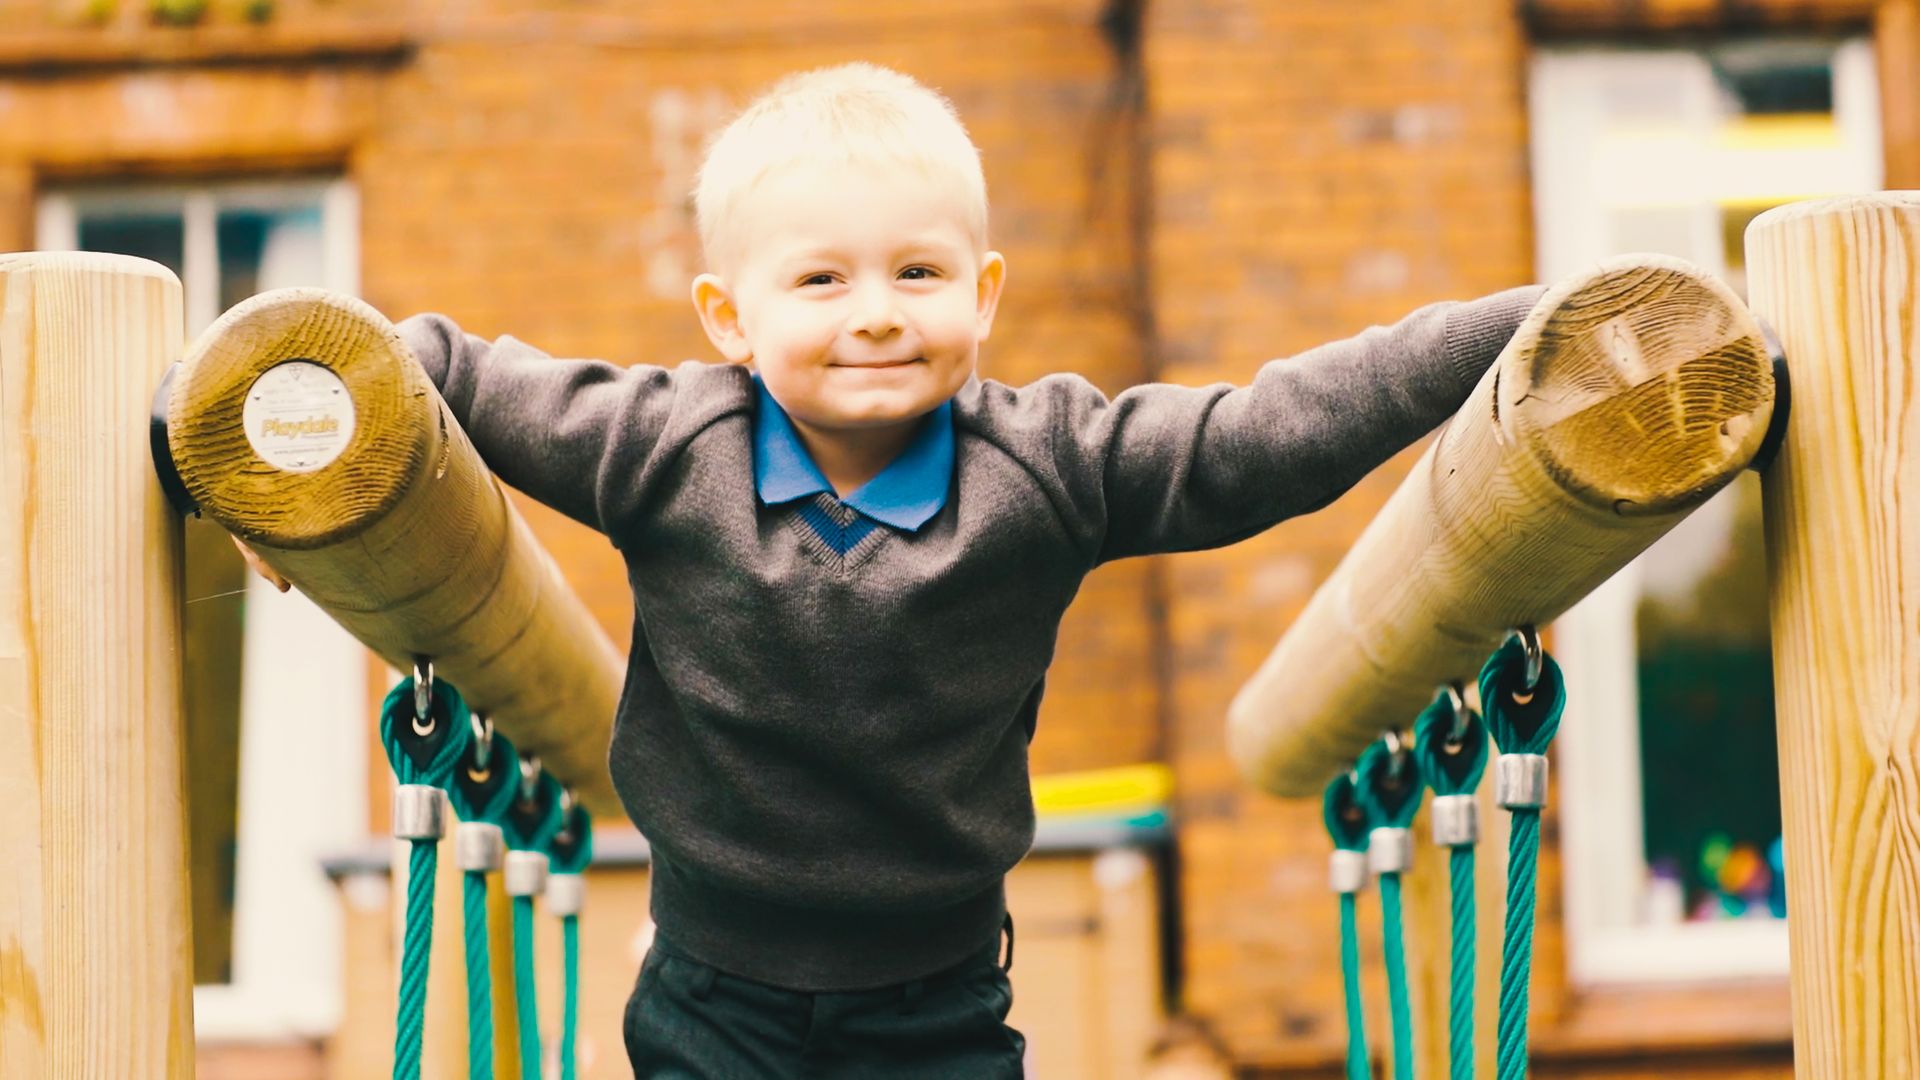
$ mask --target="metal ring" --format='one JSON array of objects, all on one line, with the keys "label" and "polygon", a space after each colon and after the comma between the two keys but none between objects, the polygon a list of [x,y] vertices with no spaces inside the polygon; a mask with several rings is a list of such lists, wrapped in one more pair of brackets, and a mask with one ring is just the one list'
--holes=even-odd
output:
[{"label": "metal ring", "polygon": [[474,740],[474,764],[483,775],[487,772],[491,756],[494,728],[490,717],[478,712],[470,713]]},{"label": "metal ring", "polygon": [[520,799],[529,802],[533,800],[544,767],[536,754],[523,754],[519,763],[520,769]]},{"label": "metal ring", "polygon": [[1510,633],[1510,637],[1517,637],[1521,641],[1525,660],[1524,685],[1525,690],[1531,692],[1536,686],[1544,669],[1544,652],[1537,628],[1530,624],[1514,628]]},{"label": "metal ring", "polygon": [[571,842],[572,838],[570,830],[570,813],[575,801],[570,789],[563,785],[560,789],[558,801],[561,827],[555,835],[555,841],[563,845]]},{"label": "metal ring", "polygon": [[431,715],[433,669],[431,659],[426,657],[414,657],[412,675],[414,682],[413,690],[414,706],[413,731],[417,736],[428,737],[434,732],[437,722]]},{"label": "metal ring", "polygon": [[1467,732],[1469,710],[1459,682],[1450,682],[1442,685],[1440,692],[1447,697],[1452,716],[1452,722],[1450,731],[1445,741],[1449,747],[1457,747],[1463,742]]},{"label": "metal ring", "polygon": [[1394,779],[1398,779],[1404,770],[1407,754],[1404,742],[1399,732],[1395,729],[1388,729],[1382,737],[1387,746],[1389,757],[1389,772]]}]

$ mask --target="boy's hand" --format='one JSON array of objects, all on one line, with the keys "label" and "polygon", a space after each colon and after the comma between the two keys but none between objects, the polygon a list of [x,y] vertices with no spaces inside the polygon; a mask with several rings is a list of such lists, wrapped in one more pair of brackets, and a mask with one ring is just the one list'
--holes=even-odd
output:
[{"label": "boy's hand", "polygon": [[283,593],[289,590],[290,583],[269,566],[254,552],[236,536],[229,536],[249,567],[275,586],[277,590]]}]

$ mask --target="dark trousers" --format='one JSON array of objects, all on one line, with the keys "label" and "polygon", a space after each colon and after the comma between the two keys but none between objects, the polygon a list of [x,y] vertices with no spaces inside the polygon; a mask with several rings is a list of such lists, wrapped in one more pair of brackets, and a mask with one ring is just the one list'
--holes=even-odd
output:
[{"label": "dark trousers", "polygon": [[1025,1038],[1004,1022],[1011,1005],[1012,925],[1008,918],[1006,960],[1001,964],[999,940],[954,967],[903,984],[860,992],[802,992],[773,987],[723,973],[678,953],[670,942],[657,936],[642,966],[625,1013],[624,1038],[635,1077],[650,1080],[776,1080],[783,1078],[895,1078],[972,1080],[1021,1077]]}]

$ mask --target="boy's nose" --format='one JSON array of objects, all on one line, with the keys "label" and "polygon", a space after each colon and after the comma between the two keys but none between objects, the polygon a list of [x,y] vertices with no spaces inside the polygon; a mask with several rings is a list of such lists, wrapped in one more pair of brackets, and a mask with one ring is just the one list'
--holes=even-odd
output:
[{"label": "boy's nose", "polygon": [[870,287],[856,291],[849,327],[850,332],[877,337],[884,337],[902,328],[902,316],[891,290],[883,287]]}]

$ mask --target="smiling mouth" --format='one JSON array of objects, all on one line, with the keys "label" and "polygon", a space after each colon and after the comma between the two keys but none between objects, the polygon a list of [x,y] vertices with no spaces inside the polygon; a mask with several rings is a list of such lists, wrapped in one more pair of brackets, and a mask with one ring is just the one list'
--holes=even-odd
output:
[{"label": "smiling mouth", "polygon": [[860,369],[886,369],[903,367],[924,361],[922,357],[916,357],[908,359],[893,361],[857,363],[841,363],[833,366]]}]

